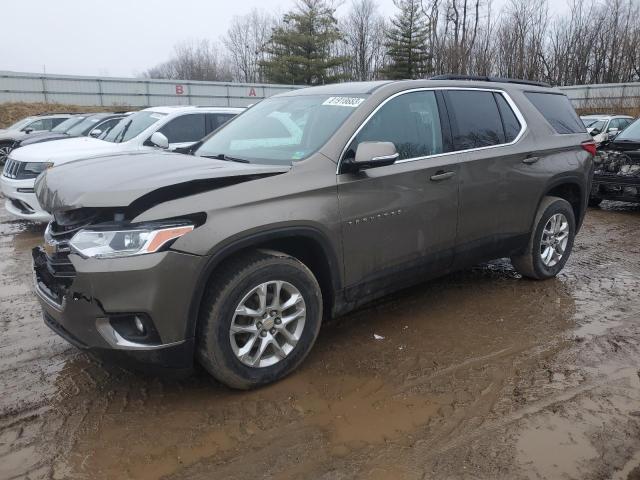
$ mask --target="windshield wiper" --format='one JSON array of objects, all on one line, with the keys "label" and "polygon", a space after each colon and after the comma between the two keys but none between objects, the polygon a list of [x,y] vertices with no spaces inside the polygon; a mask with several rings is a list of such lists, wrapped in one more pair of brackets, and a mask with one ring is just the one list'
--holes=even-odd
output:
[{"label": "windshield wiper", "polygon": [[[119,135],[115,137],[114,142],[115,143],[121,143],[129,128],[132,123],[132,122],[131,118],[124,127],[122,131]],[[117,139],[119,138],[120,140]]]},{"label": "windshield wiper", "polygon": [[234,162],[241,163],[246,163],[246,164],[250,163],[250,161],[245,159],[229,156],[225,154],[218,154],[214,155],[200,155],[207,158]]}]

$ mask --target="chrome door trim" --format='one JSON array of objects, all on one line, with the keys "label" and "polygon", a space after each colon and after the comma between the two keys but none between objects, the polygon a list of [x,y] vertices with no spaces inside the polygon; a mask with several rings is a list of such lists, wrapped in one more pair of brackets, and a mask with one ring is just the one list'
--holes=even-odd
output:
[{"label": "chrome door trim", "polygon": [[507,102],[516,116],[520,124],[521,128],[518,134],[513,141],[501,144],[454,151],[431,155],[410,158],[396,161],[395,164],[399,164],[409,162],[434,158],[442,157],[451,155],[497,148],[514,145],[520,140],[528,128],[527,123],[524,117],[514,101],[506,91],[498,89],[465,87],[420,87],[395,93],[387,98],[376,107],[367,117],[349,139],[342,150],[339,159],[336,170],[336,175],[340,175],[340,168],[347,149],[357,135],[377,112],[388,102],[397,97],[405,94],[423,91],[445,91],[449,90],[476,91],[483,91],[501,94]]}]

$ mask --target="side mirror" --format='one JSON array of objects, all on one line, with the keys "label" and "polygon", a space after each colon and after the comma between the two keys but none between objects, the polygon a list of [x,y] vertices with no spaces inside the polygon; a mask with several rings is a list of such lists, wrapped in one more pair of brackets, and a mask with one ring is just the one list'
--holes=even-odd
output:
[{"label": "side mirror", "polygon": [[589,133],[593,136],[595,136],[601,133],[600,129],[596,128],[593,128]]},{"label": "side mirror", "polygon": [[23,130],[26,134],[29,134],[33,132],[35,130],[32,128],[28,127]]},{"label": "side mirror", "polygon": [[154,132],[151,136],[150,138],[150,142],[155,146],[164,149],[168,149],[169,147],[169,142],[167,137],[163,134],[159,132]]},{"label": "side mirror", "polygon": [[362,142],[358,144],[355,157],[352,164],[356,169],[364,169],[385,166],[393,164],[399,158],[399,154],[396,149],[395,145],[391,142],[379,142],[373,141],[371,142]]},{"label": "side mirror", "polygon": [[93,138],[97,138],[103,133],[101,129],[97,129],[97,128],[90,131],[89,136]]}]

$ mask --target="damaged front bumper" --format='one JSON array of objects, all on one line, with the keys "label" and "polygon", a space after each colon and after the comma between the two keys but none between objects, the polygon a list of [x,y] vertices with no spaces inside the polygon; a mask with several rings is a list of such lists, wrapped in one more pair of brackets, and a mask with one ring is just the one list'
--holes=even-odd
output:
[{"label": "damaged front bumper", "polygon": [[595,168],[591,192],[591,198],[626,201],[631,202],[640,202],[640,159],[633,157],[622,152],[614,151],[600,151],[594,160]]},{"label": "damaged front bumper", "polygon": [[[66,262],[51,257],[41,248],[34,248],[33,255],[35,289],[41,304],[45,323],[58,334],[74,345],[102,356],[106,355],[115,359],[130,360],[142,365],[179,369],[190,369],[193,362],[194,342],[189,320],[189,310],[199,271],[204,257],[171,251],[125,258],[103,259],[86,259],[74,254],[68,255]],[[136,325],[142,325],[141,331],[136,331]]]}]

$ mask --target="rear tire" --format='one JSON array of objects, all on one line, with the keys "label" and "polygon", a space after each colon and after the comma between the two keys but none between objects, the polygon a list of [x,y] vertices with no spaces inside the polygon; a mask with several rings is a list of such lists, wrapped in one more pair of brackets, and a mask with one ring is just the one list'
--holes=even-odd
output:
[{"label": "rear tire", "polygon": [[220,382],[232,388],[248,389],[272,383],[291,373],[304,359],[311,349],[318,335],[322,317],[322,297],[319,285],[312,272],[296,258],[276,252],[255,251],[241,258],[232,261],[216,273],[203,301],[197,335],[197,356],[203,367]]},{"label": "rear tire", "polygon": [[554,277],[561,271],[570,256],[574,240],[576,228],[575,214],[571,205],[563,198],[548,196],[543,199],[537,212],[533,231],[524,254],[511,257],[512,264],[519,273],[526,277],[538,280],[542,280]]},{"label": "rear tire", "polygon": [[0,168],[1,170],[4,166],[8,158],[8,156],[13,149],[13,143],[9,143],[5,142],[6,143],[0,143]]}]

